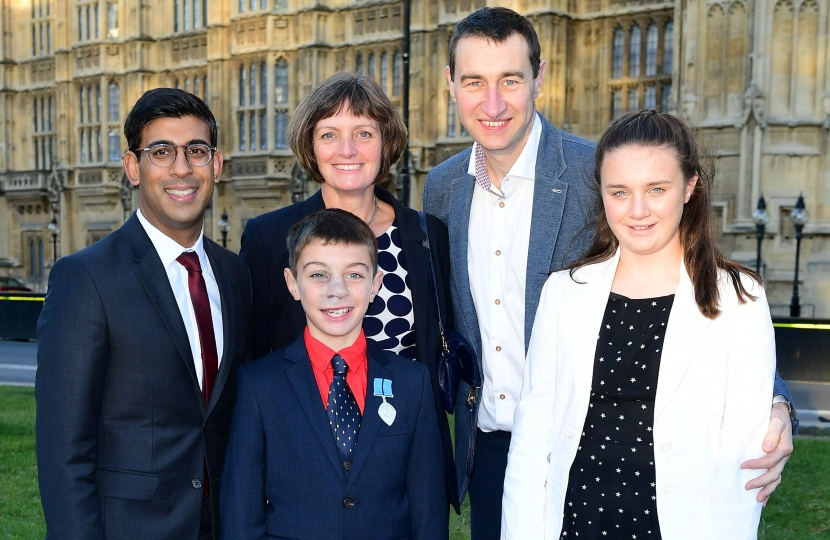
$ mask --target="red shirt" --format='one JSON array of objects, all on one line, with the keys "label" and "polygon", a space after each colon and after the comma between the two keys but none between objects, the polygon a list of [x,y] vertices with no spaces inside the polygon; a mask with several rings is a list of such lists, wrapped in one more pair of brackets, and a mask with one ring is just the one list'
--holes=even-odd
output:
[{"label": "red shirt", "polygon": [[324,407],[328,407],[328,395],[333,377],[332,359],[335,354],[339,354],[345,361],[348,367],[346,381],[354,396],[360,411],[363,415],[366,396],[368,372],[366,339],[363,330],[353,344],[338,351],[334,351],[311,335],[307,326],[304,332],[304,340],[311,362],[313,371]]}]

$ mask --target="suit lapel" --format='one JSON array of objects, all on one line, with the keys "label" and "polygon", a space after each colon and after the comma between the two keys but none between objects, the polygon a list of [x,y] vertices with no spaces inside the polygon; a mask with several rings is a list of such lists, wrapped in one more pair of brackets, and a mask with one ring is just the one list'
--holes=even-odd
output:
[{"label": "suit lapel", "polygon": [[355,455],[346,486],[346,490],[350,489],[366,461],[379,430],[381,421],[378,410],[383,401],[381,397],[373,395],[373,382],[375,378],[391,379],[394,394],[395,383],[391,373],[382,366],[387,362],[382,355],[370,348],[367,352],[368,360],[367,385],[367,392],[360,430],[355,448]]},{"label": "suit lapel", "polygon": [[[347,481],[345,475],[336,446],[326,411],[321,399],[320,394],[304,342],[302,335],[285,350],[285,358],[295,363],[286,370],[286,375],[305,414],[309,424],[317,436],[324,451],[343,482]],[[358,438],[358,447],[361,442]],[[361,425],[361,436],[363,430]]]},{"label": "suit lapel", "polygon": [[564,351],[572,358],[580,359],[578,364],[573,367],[574,384],[578,395],[589,395],[593,377],[594,360],[596,355],[597,337],[600,329],[619,260],[619,249],[612,259],[592,266],[584,267],[582,272],[578,272],[574,277],[585,285],[574,283],[571,287],[575,292],[574,301],[563,301],[563,306],[574,306],[577,312],[567,316],[573,322],[563,327],[568,329],[570,335],[560,337],[569,343],[573,350]]},{"label": "suit lapel", "polygon": [[659,372],[655,404],[655,423],[665,409],[681,382],[702,340],[712,321],[701,314],[694,299],[694,290],[684,264],[681,260],[680,279],[668,322]]},{"label": "suit lapel", "polygon": [[470,174],[465,174],[452,180],[450,201],[454,201],[448,215],[448,230],[450,242],[450,255],[453,262],[451,272],[455,290],[459,297],[458,304],[461,308],[460,315],[464,323],[470,343],[475,349],[480,362],[480,335],[469,280],[468,261],[469,223],[475,183],[474,179]]},{"label": "suit lapel", "polygon": [[235,318],[233,311],[234,301],[232,289],[226,273],[222,270],[218,255],[215,250],[219,248],[205,237],[203,244],[219,289],[223,331],[223,355],[221,359],[208,406],[207,413],[209,415],[221,394],[230,372],[234,355]]},{"label": "suit lapel", "polygon": [[562,152],[561,140],[555,127],[542,118],[542,132],[538,148],[535,173],[531,228],[527,260],[526,277],[525,348],[529,346],[531,332],[542,289],[552,269],[552,260],[561,224],[569,183],[559,180],[566,167]]},{"label": "suit lapel", "polygon": [[138,265],[135,271],[137,277],[143,285],[178,349],[192,380],[192,387],[198,394],[200,403],[204,407],[189,340],[180,312],[167,275],[159,257],[149,238],[134,213],[131,218],[122,226],[121,230]]}]

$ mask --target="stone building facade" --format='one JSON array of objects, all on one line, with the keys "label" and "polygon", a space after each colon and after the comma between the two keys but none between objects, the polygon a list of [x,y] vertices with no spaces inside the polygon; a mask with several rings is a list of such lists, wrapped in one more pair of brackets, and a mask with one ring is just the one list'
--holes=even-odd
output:
[{"label": "stone building facade", "polygon": [[[0,274],[16,275],[42,291],[53,257],[77,251],[118,228],[136,205],[136,194],[123,177],[120,160],[127,147],[120,127],[131,105],[146,90],[161,86],[180,87],[204,98],[217,116],[226,167],[204,227],[209,237],[222,238],[217,223],[223,210],[228,210],[228,248],[237,250],[246,219],[308,197],[316,188],[285,146],[285,127],[296,105],[313,86],[338,70],[360,70],[376,78],[396,104],[402,103],[403,2],[395,0],[0,0]],[[538,31],[548,68],[537,108],[560,128],[596,140],[609,120],[627,109],[645,106],[679,109],[702,128],[716,156],[715,206],[724,249],[735,260],[754,265],[756,244],[751,214],[761,194],[771,215],[763,248],[763,267],[774,312],[786,313],[792,291],[795,257],[794,229],[788,215],[802,192],[811,218],[804,231],[800,277],[804,316],[830,317],[830,38],[830,0],[411,0],[410,76],[411,204],[419,207],[422,184],[430,168],[472,143],[459,122],[444,79],[447,40],[456,22],[483,5],[504,5],[529,16]],[[400,191],[400,177],[393,171],[387,183]]]}]

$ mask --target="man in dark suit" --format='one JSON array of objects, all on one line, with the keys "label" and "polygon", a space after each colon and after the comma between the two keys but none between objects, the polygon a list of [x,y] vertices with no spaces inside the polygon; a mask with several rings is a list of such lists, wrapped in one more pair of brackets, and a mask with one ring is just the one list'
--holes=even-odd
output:
[{"label": "man in dark suit", "polygon": [[225,464],[225,480],[221,489],[222,537],[235,540],[273,538],[316,540],[448,540],[448,530],[443,461],[429,370],[422,364],[388,352],[368,342],[362,328],[363,317],[381,285],[382,272],[378,270],[377,242],[371,229],[359,218],[341,209],[328,209],[312,214],[295,225],[288,234],[289,267],[283,270],[291,296],[301,302],[308,326],[291,345],[245,365],[239,370],[239,388]]},{"label": "man in dark suit", "polygon": [[41,496],[49,539],[210,539],[218,529],[218,493],[235,393],[235,371],[245,359],[251,300],[247,267],[241,259],[203,236],[203,218],[222,170],[222,154],[216,149],[217,129],[213,114],[200,99],[183,91],[161,88],[144,93],[128,115],[124,130],[130,148],[123,159],[126,176],[139,191],[140,208],[121,228],[94,245],[59,260],[51,272],[45,304],[38,325],[38,347],[36,445]]}]

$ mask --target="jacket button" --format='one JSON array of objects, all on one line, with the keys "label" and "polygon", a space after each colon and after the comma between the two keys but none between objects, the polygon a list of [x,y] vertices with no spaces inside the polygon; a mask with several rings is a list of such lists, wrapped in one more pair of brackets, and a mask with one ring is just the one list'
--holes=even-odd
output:
[{"label": "jacket button", "polygon": [[346,498],[343,500],[343,504],[346,509],[351,509],[354,507],[355,503],[356,502],[352,499],[350,498]]},{"label": "jacket button", "polygon": [[672,443],[669,441],[662,443],[660,447],[661,451],[666,452],[668,452],[672,447]]},{"label": "jacket button", "polygon": [[351,470],[352,466],[352,462],[350,461],[343,461],[342,465],[344,469],[348,471]]},{"label": "jacket button", "polygon": [[203,427],[203,430],[206,432],[210,429],[211,425],[209,422],[206,422]]},{"label": "jacket button", "polygon": [[202,487],[202,482],[198,479],[193,479],[191,483],[193,488],[196,489],[201,489]]}]

